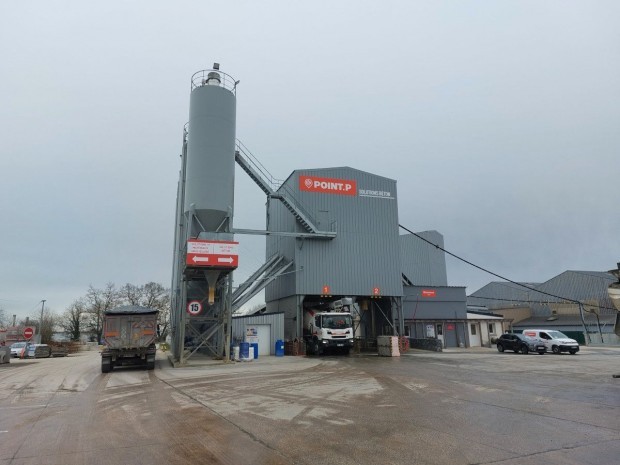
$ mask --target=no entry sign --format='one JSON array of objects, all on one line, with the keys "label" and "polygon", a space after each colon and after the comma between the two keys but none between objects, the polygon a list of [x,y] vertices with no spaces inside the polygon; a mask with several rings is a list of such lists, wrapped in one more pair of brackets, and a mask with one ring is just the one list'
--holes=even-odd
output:
[{"label": "no entry sign", "polygon": [[29,327],[25,327],[23,331],[23,337],[29,340],[30,339],[33,337],[34,333],[35,332],[34,327],[28,326]]}]

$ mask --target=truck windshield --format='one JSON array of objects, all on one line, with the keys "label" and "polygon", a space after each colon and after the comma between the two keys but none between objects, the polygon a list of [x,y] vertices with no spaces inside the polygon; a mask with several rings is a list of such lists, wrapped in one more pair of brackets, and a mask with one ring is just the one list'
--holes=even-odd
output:
[{"label": "truck windshield", "polygon": [[322,327],[330,329],[343,329],[352,327],[352,321],[350,315],[324,315],[322,319]]}]

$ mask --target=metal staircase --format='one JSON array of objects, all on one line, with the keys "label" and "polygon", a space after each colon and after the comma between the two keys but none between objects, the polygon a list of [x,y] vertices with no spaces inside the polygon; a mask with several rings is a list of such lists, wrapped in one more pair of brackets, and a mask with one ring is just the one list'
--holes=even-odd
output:
[{"label": "metal staircase", "polygon": [[307,232],[315,234],[317,238],[334,238],[337,233],[330,231],[321,231],[312,220],[310,214],[304,210],[298,202],[294,201],[294,197],[293,192],[287,191],[286,187],[272,177],[266,169],[256,160],[240,141],[237,141],[237,149],[235,153],[235,161],[266,194],[271,198],[280,200],[284,206],[288,209]]}]

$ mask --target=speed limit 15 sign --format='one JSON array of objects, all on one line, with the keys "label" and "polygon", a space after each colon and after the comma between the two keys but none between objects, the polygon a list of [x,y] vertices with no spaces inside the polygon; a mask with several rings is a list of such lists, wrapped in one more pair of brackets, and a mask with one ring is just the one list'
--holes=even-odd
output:
[{"label": "speed limit 15 sign", "polygon": [[197,315],[201,313],[202,309],[202,304],[201,302],[197,300],[192,300],[194,301],[190,301],[187,305],[187,312],[191,315]]}]

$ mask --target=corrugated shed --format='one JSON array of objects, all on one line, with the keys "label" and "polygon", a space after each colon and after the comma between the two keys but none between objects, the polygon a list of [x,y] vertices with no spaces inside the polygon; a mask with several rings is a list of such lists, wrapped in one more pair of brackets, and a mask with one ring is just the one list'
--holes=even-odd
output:
[{"label": "corrugated shed", "polygon": [[[282,279],[268,287],[266,294],[267,301],[295,294],[310,295],[321,295],[324,286],[329,286],[331,295],[370,296],[374,287],[378,287],[382,296],[402,296],[402,290],[398,228],[398,210],[396,196],[396,181],[350,168],[349,167],[294,171],[280,190],[295,198],[321,230],[337,231],[337,238],[330,240],[304,239],[268,237],[267,253],[275,253],[278,247],[286,254],[294,253],[294,279]],[[334,179],[354,180],[356,184],[356,195],[340,195],[331,193],[303,191],[299,189],[299,176],[311,176]],[[269,209],[269,230],[292,231],[301,229],[286,208],[272,200]]]},{"label": "corrugated shed", "polygon": [[[402,261],[402,272],[405,276],[413,285],[430,286],[448,286],[447,277],[445,255],[443,251],[419,238],[411,234],[407,234],[399,236]],[[444,240],[443,235],[436,231],[424,231],[417,234],[434,244],[444,248]]]},{"label": "corrugated shed", "polygon": [[556,304],[564,301],[558,297],[570,300],[580,301],[587,304],[600,307],[600,314],[615,314],[615,310],[607,292],[607,287],[616,280],[612,275],[606,272],[586,271],[574,271],[568,270],[543,283],[522,283],[537,290],[529,290],[508,282],[492,282],[468,296],[468,305],[480,305],[492,309],[528,305],[532,308],[533,316],[543,316],[551,314],[551,310],[548,304]]},{"label": "corrugated shed", "polygon": [[266,314],[248,316],[234,317],[232,319],[232,334],[233,342],[240,342],[244,340],[245,331],[246,325],[269,325],[271,328],[270,354],[274,356],[275,350],[275,344],[277,340],[284,340],[284,313],[264,313]]},{"label": "corrugated shed", "polygon": [[[609,298],[607,290],[610,284],[616,281],[613,275],[607,272],[585,271],[576,271],[568,270],[553,278],[537,286],[538,290],[563,297],[584,302],[602,307],[600,311],[601,315],[607,314],[609,315],[617,313],[614,306]],[[545,314],[545,309],[538,306],[534,306],[533,311],[535,316],[541,316]],[[551,302],[556,302],[560,300],[545,295],[545,299]]]}]

